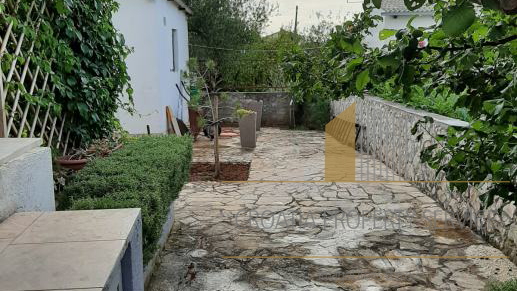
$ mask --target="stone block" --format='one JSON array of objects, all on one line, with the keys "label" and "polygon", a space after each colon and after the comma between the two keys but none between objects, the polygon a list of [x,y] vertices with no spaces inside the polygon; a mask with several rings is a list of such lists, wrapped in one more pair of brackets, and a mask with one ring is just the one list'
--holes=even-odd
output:
[{"label": "stone block", "polygon": [[242,117],[239,121],[239,125],[241,145],[244,148],[256,148],[256,123],[257,113],[255,112],[246,115]]},{"label": "stone block", "polygon": [[515,221],[514,217],[515,215],[516,209],[516,205],[515,207],[514,202],[510,203],[503,207],[502,217],[503,223],[507,226],[511,224],[511,223]]},{"label": "stone block", "polygon": [[55,211],[54,187],[53,182],[51,153],[50,148],[45,148],[39,147],[41,139],[0,139],[0,222],[16,212],[41,211]]}]

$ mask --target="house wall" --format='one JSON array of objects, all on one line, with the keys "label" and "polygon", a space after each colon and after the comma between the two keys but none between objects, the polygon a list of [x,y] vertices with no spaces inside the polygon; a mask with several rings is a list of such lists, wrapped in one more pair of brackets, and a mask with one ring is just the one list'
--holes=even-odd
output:
[{"label": "house wall", "polygon": [[[119,0],[120,8],[113,18],[114,25],[124,36],[127,45],[134,50],[128,57],[126,61],[134,92],[133,97],[136,112],[132,115],[120,109],[117,115],[123,128],[133,134],[142,134],[147,132],[147,125],[149,125],[152,133],[165,133],[167,129],[165,111],[165,106],[171,106],[175,116],[188,121],[187,107],[186,103],[180,96],[175,86],[176,83],[180,84],[181,72],[186,70],[188,58],[188,37],[187,18],[186,14],[178,9],[174,2],[163,0]],[[172,51],[172,28],[177,30],[177,68],[173,72]]]}]

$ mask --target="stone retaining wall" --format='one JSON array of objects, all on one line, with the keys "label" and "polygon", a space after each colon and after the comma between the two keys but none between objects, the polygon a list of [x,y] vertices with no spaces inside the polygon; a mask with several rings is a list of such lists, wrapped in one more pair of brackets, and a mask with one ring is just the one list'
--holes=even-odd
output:
[{"label": "stone retaining wall", "polygon": [[[382,161],[401,176],[410,181],[440,181],[445,179],[443,173],[436,176],[435,171],[420,161],[420,150],[434,142],[427,132],[419,142],[411,133],[411,129],[416,122],[426,116],[431,116],[436,122],[426,125],[426,130],[433,135],[444,133],[449,126],[467,127],[469,123],[419,110],[411,109],[399,104],[373,97],[367,96],[363,98],[353,97],[331,102],[331,115],[335,117],[356,101],[356,123],[361,126],[362,132],[359,136],[359,146],[367,152]],[[444,208],[487,239],[491,243],[500,249],[517,264],[517,221],[515,205],[496,197],[493,204],[488,208],[483,207],[479,197],[484,191],[486,185],[472,186],[464,193],[457,193],[449,188],[448,183],[425,183],[419,182],[414,184],[428,195],[441,203]]]},{"label": "stone retaining wall", "polygon": [[229,123],[237,124],[238,121],[235,115],[235,107],[243,100],[248,99],[258,101],[263,100],[262,126],[275,127],[288,127],[290,123],[290,104],[291,98],[288,92],[227,92],[228,98],[220,103],[219,110],[219,114],[220,118],[229,118],[228,124]]}]

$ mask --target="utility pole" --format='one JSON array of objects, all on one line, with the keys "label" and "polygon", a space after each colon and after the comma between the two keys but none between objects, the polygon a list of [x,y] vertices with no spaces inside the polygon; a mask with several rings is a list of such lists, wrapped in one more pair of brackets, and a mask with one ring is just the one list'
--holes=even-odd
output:
[{"label": "utility pole", "polygon": [[294,28],[294,34],[297,34],[298,22],[298,12],[299,8],[297,4],[296,7],[295,21]]}]

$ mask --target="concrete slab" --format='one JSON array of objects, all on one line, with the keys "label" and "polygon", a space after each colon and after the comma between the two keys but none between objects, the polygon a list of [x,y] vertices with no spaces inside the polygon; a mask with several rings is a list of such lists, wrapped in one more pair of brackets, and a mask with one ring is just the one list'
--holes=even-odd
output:
[{"label": "concrete slab", "polygon": [[0,255],[0,262],[10,262],[0,264],[0,291],[31,290],[71,289],[84,288],[103,288],[107,281],[116,263],[119,259],[120,253],[126,243],[124,239],[113,241],[77,242],[36,244],[9,245]]},{"label": "concrete slab", "polygon": [[80,211],[49,212],[43,214],[33,223],[29,229],[15,239],[14,244],[40,243],[55,242],[86,241],[98,241],[126,239],[131,231],[131,228],[138,217],[140,212],[140,209],[125,209],[123,210],[102,210]]},{"label": "concrete slab", "polygon": [[0,224],[0,291],[66,290],[114,291],[120,289],[123,284],[128,284],[128,290],[143,291],[142,240],[142,224],[139,209],[120,209],[116,210],[104,210],[37,213],[17,213]]},{"label": "concrete slab", "polygon": [[0,138],[0,165],[9,161],[17,157],[30,150],[38,147],[42,144],[42,140],[38,138]]},{"label": "concrete slab", "polygon": [[17,213],[11,216],[5,221],[0,224],[0,239],[9,239],[13,240],[30,226],[36,219],[43,214],[39,212],[25,212],[23,213]]},{"label": "concrete slab", "polygon": [[0,239],[0,254],[1,254],[3,250],[7,247],[12,240],[10,239]]},{"label": "concrete slab", "polygon": [[52,174],[52,162],[51,149],[47,147],[39,147],[39,140],[22,140],[18,143],[13,143],[8,139],[0,139],[0,222],[6,219],[16,212],[55,211],[54,184]]}]

